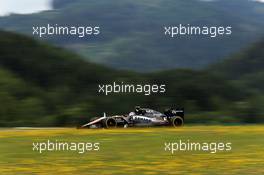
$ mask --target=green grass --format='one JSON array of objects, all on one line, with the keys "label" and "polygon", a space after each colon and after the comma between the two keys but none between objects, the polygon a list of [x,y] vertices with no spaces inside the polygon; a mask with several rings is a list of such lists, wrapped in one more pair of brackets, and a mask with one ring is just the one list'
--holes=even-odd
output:
[{"label": "green grass", "polygon": [[[6,175],[11,174],[246,174],[264,174],[263,164],[264,156],[264,126],[260,125],[252,126],[189,126],[181,128],[140,128],[134,129],[92,130],[63,129],[44,129],[32,130],[7,129],[0,130],[0,165],[1,173]],[[100,142],[100,151],[96,152],[88,152],[84,154],[79,154],[75,152],[45,152],[41,154],[37,152],[32,151],[32,142],[40,142],[48,140],[52,141],[83,142]],[[196,142],[232,142],[232,150],[227,152],[220,151],[214,154],[208,152],[194,151],[176,152],[173,154],[164,151],[164,142],[178,142],[178,140]]]}]

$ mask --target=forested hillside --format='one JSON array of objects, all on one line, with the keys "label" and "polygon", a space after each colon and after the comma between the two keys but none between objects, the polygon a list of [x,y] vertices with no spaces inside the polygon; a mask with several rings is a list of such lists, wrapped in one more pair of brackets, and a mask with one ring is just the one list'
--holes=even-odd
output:
[{"label": "forested hillside", "polygon": [[[240,69],[234,62],[238,59],[245,60],[245,63],[250,69],[248,61],[253,60],[259,64],[263,60],[263,56],[259,53],[263,53],[262,41],[236,58],[231,58],[225,62],[226,71],[221,65],[213,70],[197,71],[179,69],[147,74],[143,74],[124,71],[117,71],[96,64],[88,63],[78,56],[62,49],[45,44],[20,35],[6,32],[0,32],[0,98],[1,102],[0,113],[0,126],[70,126],[87,121],[90,117],[101,115],[103,111],[112,114],[125,113],[130,110],[136,105],[151,107],[156,108],[161,110],[167,107],[185,107],[188,122],[197,122],[201,123],[216,122],[259,122],[263,121],[263,91],[256,91],[254,86],[245,82],[247,76],[242,76],[240,81],[239,76],[235,79],[228,75],[234,69],[228,68],[229,64],[234,66],[234,68]],[[167,92],[163,94],[149,96],[130,94],[108,95],[98,94],[98,84],[115,82],[133,83],[134,84],[155,83],[162,83],[166,84]],[[257,77],[255,82],[250,78],[253,83],[263,86],[263,77],[262,79],[258,70],[255,75],[251,70],[250,77]],[[219,72],[225,72],[225,74],[220,75]]]},{"label": "forested hillside", "polygon": [[225,60],[222,62],[211,67],[210,70],[213,70],[230,80],[236,81],[251,89],[264,93],[264,40],[261,40],[253,45],[249,48],[237,54],[236,54],[229,59]]},{"label": "forested hillside", "polygon": [[[72,1],[66,0],[54,0],[54,10],[30,15],[14,15],[0,18],[0,28],[27,34],[32,36],[32,26],[46,26],[47,24],[73,26],[100,26],[101,30],[101,34],[96,37],[79,38],[64,36],[53,36],[43,38],[51,43],[73,50],[90,61],[99,63],[119,69],[127,69],[147,72],[175,68],[203,68],[209,64],[217,62],[233,53],[240,51],[240,49],[246,47],[263,35],[264,20],[264,4],[247,0],[220,0],[216,1],[184,0],[110,0],[76,0]],[[232,26],[232,35],[220,36],[216,38],[212,38],[208,36],[191,36],[171,38],[164,35],[164,26],[178,26],[178,24],[200,26]]]}]

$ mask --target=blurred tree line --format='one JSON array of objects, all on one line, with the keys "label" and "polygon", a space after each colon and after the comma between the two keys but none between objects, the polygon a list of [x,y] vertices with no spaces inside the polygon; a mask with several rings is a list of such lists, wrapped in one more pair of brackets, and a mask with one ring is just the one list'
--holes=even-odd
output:
[{"label": "blurred tree line", "polygon": [[[101,115],[105,112],[110,115],[113,114],[126,113],[131,110],[137,105],[153,108],[161,111],[168,107],[184,107],[186,111],[186,121],[192,123],[257,123],[264,122],[264,110],[263,106],[264,102],[264,77],[263,79],[264,71],[263,52],[264,44],[261,42],[223,62],[212,66],[207,69],[198,71],[180,69],[144,74],[125,71],[115,70],[99,65],[87,62],[78,56],[60,48],[52,47],[23,36],[6,32],[0,32],[0,126],[74,126],[86,122],[92,117]],[[114,82],[123,82],[127,84],[166,84],[167,93],[163,94],[157,94],[150,96],[146,96],[139,94],[115,94],[107,96],[98,94],[98,84],[111,84]]]}]

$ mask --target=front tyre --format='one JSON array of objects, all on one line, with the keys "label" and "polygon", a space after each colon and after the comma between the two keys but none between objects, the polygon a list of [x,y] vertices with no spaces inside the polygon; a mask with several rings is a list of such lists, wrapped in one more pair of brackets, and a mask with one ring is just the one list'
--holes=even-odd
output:
[{"label": "front tyre", "polygon": [[180,127],[184,125],[184,121],[182,117],[178,116],[173,117],[171,118],[171,122],[172,126],[176,127]]},{"label": "front tyre", "polygon": [[107,118],[104,123],[106,129],[107,128],[116,128],[117,127],[117,123],[115,119],[113,118]]}]

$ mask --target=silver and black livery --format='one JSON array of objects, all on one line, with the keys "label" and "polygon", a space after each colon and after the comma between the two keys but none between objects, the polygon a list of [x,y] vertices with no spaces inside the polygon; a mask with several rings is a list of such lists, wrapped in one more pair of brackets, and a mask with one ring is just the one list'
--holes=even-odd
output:
[{"label": "silver and black livery", "polygon": [[159,112],[152,109],[146,108],[142,108],[138,106],[136,106],[134,111],[126,115],[120,115],[108,116],[104,113],[104,117],[100,117],[92,118],[89,123],[88,123],[80,127],[83,128],[105,128],[126,127],[132,127],[141,126],[145,127],[156,126],[169,126],[178,127],[183,126],[184,122],[184,109],[175,109],[171,108],[164,111],[164,113]]}]

